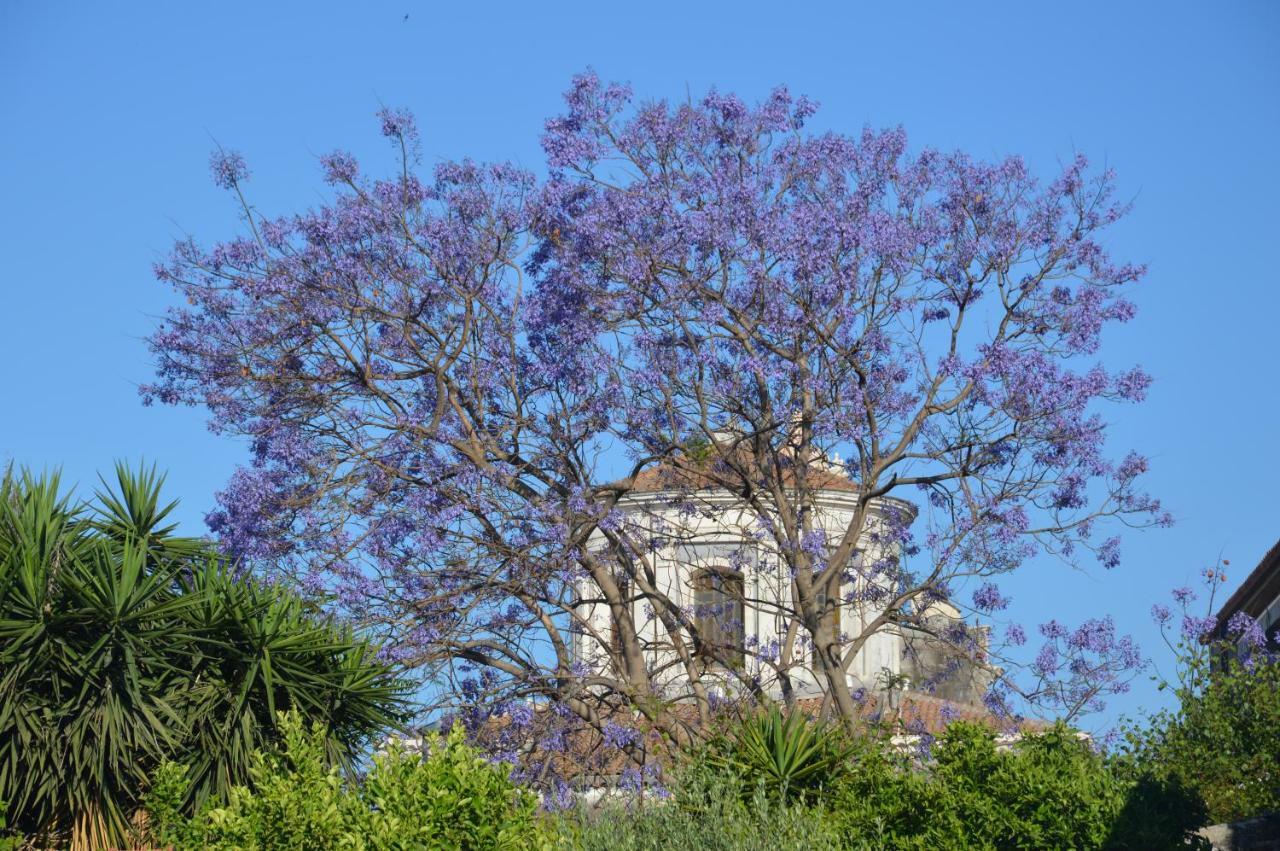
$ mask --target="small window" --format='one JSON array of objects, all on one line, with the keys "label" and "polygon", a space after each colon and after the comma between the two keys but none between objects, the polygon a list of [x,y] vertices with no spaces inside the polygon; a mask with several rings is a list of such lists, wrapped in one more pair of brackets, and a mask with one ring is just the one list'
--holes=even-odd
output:
[{"label": "small window", "polygon": [[743,663],[745,642],[744,585],[742,576],[728,568],[713,568],[700,571],[694,579],[694,621],[698,632],[697,655],[708,661],[716,661],[736,667]]},{"label": "small window", "polygon": [[1267,608],[1258,620],[1264,632],[1270,635],[1272,627],[1280,623],[1280,597],[1277,597]]}]

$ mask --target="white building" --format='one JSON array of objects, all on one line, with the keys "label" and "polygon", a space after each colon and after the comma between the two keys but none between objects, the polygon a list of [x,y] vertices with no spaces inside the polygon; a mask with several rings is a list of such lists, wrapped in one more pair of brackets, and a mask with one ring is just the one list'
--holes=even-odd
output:
[{"label": "white building", "polygon": [[[657,590],[694,618],[699,632],[722,647],[773,649],[785,643],[789,626],[795,633],[793,667],[788,671],[796,696],[818,694],[811,658],[811,645],[791,606],[792,582],[788,568],[745,498],[702,475],[665,467],[645,471],[619,503],[628,537],[656,541],[650,557]],[[814,494],[814,527],[825,532],[828,541],[840,541],[856,512],[858,489],[836,459],[809,470],[806,477]],[[674,699],[687,679],[667,632],[641,594],[631,594],[631,614],[640,638],[646,666]],[[903,634],[894,628],[882,628],[866,642],[848,671],[848,688],[877,688],[886,672],[896,676],[902,672]],[[855,559],[862,567],[899,555],[877,542],[891,523],[910,523],[915,517],[915,506],[902,500],[886,498],[874,500]],[[612,661],[602,645],[614,632],[608,605],[587,605],[586,627],[575,632],[576,657],[597,673],[606,673]],[[852,577],[841,586],[841,602],[837,613],[839,633],[856,638],[867,623],[881,613],[860,594],[859,579]],[[707,677],[723,681],[725,690],[733,693],[735,677],[708,667]],[[760,681],[777,696],[778,688],[764,665]],[[581,598],[600,596],[584,585]],[[878,580],[886,591],[891,580],[882,574]],[[760,665],[744,652],[745,666]],[[608,545],[603,536],[596,537],[596,546]]]}]

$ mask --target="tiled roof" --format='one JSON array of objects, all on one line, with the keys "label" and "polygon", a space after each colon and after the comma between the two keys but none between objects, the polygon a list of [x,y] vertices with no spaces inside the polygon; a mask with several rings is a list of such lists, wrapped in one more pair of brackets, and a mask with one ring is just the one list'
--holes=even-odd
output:
[{"label": "tiled roof", "polygon": [[[716,488],[741,491],[746,481],[737,470],[723,464],[685,465],[665,463],[646,469],[636,476],[630,491],[641,493],[669,490],[699,490]],[[846,476],[814,465],[806,471],[806,485],[813,490],[832,490],[856,493],[860,490],[857,484]],[[794,468],[786,468],[781,475],[783,487],[792,488],[796,486],[796,472]],[[761,487],[760,482],[754,482],[757,488]]]},{"label": "tiled roof", "polygon": [[1251,608],[1265,607],[1280,591],[1280,541],[1277,541],[1263,557],[1254,569],[1222,606],[1218,613],[1219,629],[1223,629],[1228,619],[1238,611],[1244,611],[1254,617],[1260,615],[1261,611],[1250,611]]}]

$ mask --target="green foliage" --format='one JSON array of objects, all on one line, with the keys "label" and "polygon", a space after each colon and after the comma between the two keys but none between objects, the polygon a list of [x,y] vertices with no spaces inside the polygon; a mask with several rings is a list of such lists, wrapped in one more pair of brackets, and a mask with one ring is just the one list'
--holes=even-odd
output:
[{"label": "green foliage", "polygon": [[1123,806],[1124,790],[1085,741],[1080,740],[1072,730],[1060,725],[1042,735],[1027,737],[1006,753],[997,752],[993,735],[979,726],[959,725],[944,736],[938,748],[934,781],[941,824],[960,827],[976,846],[999,848],[1099,848],[1105,845],[1115,816]]},{"label": "green foliage", "polygon": [[0,851],[16,851],[21,847],[22,841],[21,837],[11,835],[7,828],[7,804],[2,800],[0,800]]},{"label": "green foliage", "polygon": [[462,726],[455,726],[447,738],[434,737],[426,742],[427,759],[397,749],[375,757],[374,766],[363,784],[362,795],[371,814],[368,835],[378,838],[376,848],[431,848],[532,849],[550,846],[549,835],[537,814],[537,798],[533,793],[516,786],[510,778],[510,767],[482,759],[477,751],[465,745]]},{"label": "green foliage", "polygon": [[938,832],[931,822],[937,793],[926,773],[918,770],[906,753],[885,741],[861,739],[850,770],[843,775],[820,803],[837,833],[848,840],[865,839],[873,848],[909,848],[924,847],[923,840],[916,842],[916,836],[929,831]]},{"label": "green foliage", "polygon": [[711,460],[713,453],[713,447],[711,443],[704,435],[693,435],[683,442],[682,449],[687,458],[695,465],[703,465]]},{"label": "green foliage", "polygon": [[[1219,667],[1209,667],[1210,654],[1195,648],[1182,658],[1186,665],[1178,691],[1180,702],[1177,710],[1158,713],[1146,726],[1127,729],[1125,746],[1115,760],[1118,770],[1152,784],[1187,790],[1202,799],[1212,823],[1240,820],[1280,810],[1280,661],[1259,658],[1249,665],[1223,653]],[[1215,653],[1229,648],[1213,648]]]},{"label": "green foliage", "polygon": [[[428,743],[428,759],[396,750],[378,756],[362,782],[354,782],[328,765],[320,728],[308,730],[293,715],[283,723],[285,747],[255,756],[250,785],[234,789],[226,806],[207,805],[195,819],[182,815],[186,771],[170,764],[157,772],[148,806],[159,840],[178,849],[324,849],[549,848],[634,851],[689,847],[703,851],[763,851],[767,849],[939,849],[1148,849],[1205,847],[1189,833],[1204,822],[1187,799],[1170,786],[1120,773],[1074,732],[1062,725],[1002,749],[987,728],[954,723],[933,747],[934,758],[926,765],[883,740],[828,733],[845,760],[820,781],[816,768],[799,788],[765,768],[747,769],[745,758],[726,759],[725,753],[766,753],[740,743],[769,730],[763,741],[803,739],[790,725],[755,721],[726,733],[722,741],[673,769],[668,795],[581,807],[551,820],[538,816],[534,796],[511,783],[507,769],[483,761],[459,732]],[[792,763],[775,755],[804,752],[804,748],[767,750],[775,766]]]},{"label": "green foliage", "polygon": [[1027,736],[1006,750],[999,750],[993,733],[976,724],[953,723],[934,746],[935,764],[927,771],[914,770],[905,759],[886,753],[866,755],[826,803],[834,820],[848,839],[873,836],[881,847],[908,849],[1082,849],[1182,847],[1188,831],[1200,825],[1185,815],[1159,823],[1135,821],[1130,798],[1160,792],[1131,783],[1114,774],[1091,746],[1062,724],[1039,735]]},{"label": "green foliage", "polygon": [[697,849],[701,851],[819,851],[851,847],[843,844],[822,810],[810,806],[785,804],[758,783],[745,799],[740,776],[703,763],[690,763],[677,773],[672,798],[649,800],[643,806],[609,803],[596,810],[584,810],[568,813],[561,818],[562,847],[590,851],[664,851],[668,849]]},{"label": "green foliage", "polygon": [[686,763],[672,780],[670,800],[636,809],[617,805],[566,819],[566,843],[586,849],[644,849],[677,848],[719,849],[812,848],[1003,851],[1012,849],[1153,849],[1199,847],[1188,835],[1199,824],[1193,816],[1174,807],[1167,790],[1133,783],[1113,773],[1089,744],[1063,725],[1001,750],[991,732],[980,726],[956,722],[935,745],[933,760],[926,766],[885,740],[869,737],[842,740],[850,761],[810,793],[784,803],[775,783],[759,773],[743,772],[737,763],[703,760]]},{"label": "green foliage", "polygon": [[785,803],[813,798],[826,786],[839,778],[848,764],[853,748],[841,730],[832,724],[813,722],[797,711],[785,715],[775,706],[764,712],[746,717],[728,731],[715,738],[701,756],[707,763],[749,780],[742,785],[746,794],[754,794],[754,785],[761,784],[770,796]]},{"label": "green foliage", "polygon": [[116,489],[99,491],[93,504],[76,506],[60,491],[58,477],[7,473],[0,482],[0,797],[9,801],[14,826],[46,846],[68,842],[77,847],[119,846],[126,841],[148,776],[165,759],[189,765],[186,807],[247,778],[252,751],[277,739],[274,710],[292,707],[326,726],[326,755],[334,764],[349,765],[366,741],[399,719],[403,686],[367,645],[284,589],[237,575],[199,540],[179,537],[164,521],[175,505],[160,502],[162,478],[152,471],[133,472],[118,466]]},{"label": "green foliage", "polygon": [[158,771],[148,803],[158,840],[177,849],[245,849],[249,851],[347,849],[358,851],[401,851],[437,849],[514,849],[533,851],[554,847],[550,825],[538,814],[536,797],[509,780],[509,767],[488,762],[464,742],[460,727],[446,738],[437,736],[426,741],[427,758],[397,748],[378,755],[361,783],[350,782],[328,763],[325,731],[319,724],[306,729],[295,713],[282,717],[283,749],[255,753],[250,785],[234,787],[225,806],[206,805],[194,819],[184,819],[177,804],[183,799],[184,772],[173,764]]},{"label": "green foliage", "polygon": [[185,761],[192,770],[191,803],[197,806],[209,793],[224,799],[232,784],[244,782],[252,752],[277,740],[275,721],[278,710],[295,709],[308,721],[322,722],[326,731],[325,750],[327,761],[347,771],[371,739],[400,722],[404,687],[376,657],[375,649],[343,627],[336,626],[287,589],[237,578],[217,562],[209,562],[181,579],[180,596],[193,601],[186,618],[201,640],[191,649]]}]

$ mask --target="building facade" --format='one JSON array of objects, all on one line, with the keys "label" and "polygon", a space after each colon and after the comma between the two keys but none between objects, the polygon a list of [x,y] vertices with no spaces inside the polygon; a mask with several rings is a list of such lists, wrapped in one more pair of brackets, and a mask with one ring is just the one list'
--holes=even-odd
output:
[{"label": "building facade", "polygon": [[[735,492],[662,469],[645,471],[618,505],[630,534],[659,542],[650,557],[659,591],[691,615],[700,634],[716,645],[741,648],[742,664],[760,666],[760,681],[773,698],[781,697],[780,684],[756,658],[784,645],[796,622],[789,569],[774,548],[772,535],[761,534],[760,518]],[[953,631],[960,612],[944,607],[928,613],[920,630],[882,625],[865,643],[846,672],[849,690],[925,689],[939,698],[977,704],[991,678],[948,649],[946,642],[929,634]],[[813,494],[814,524],[830,540],[840,540],[858,510],[858,489],[836,461],[808,474]],[[883,611],[885,593],[867,593],[860,583],[879,582],[881,592],[893,592],[891,572],[869,580],[877,571],[853,568],[845,576],[835,617],[838,634],[857,638]],[[680,694],[684,673],[665,626],[653,617],[641,595],[632,595],[630,613],[640,636],[646,666],[672,694]],[[854,559],[864,566],[900,557],[885,541],[895,540],[890,528],[914,520],[916,508],[903,500],[875,499]],[[590,670],[603,673],[612,660],[597,638],[613,630],[611,609],[597,602],[583,613],[590,627],[575,636],[575,655]],[[794,697],[822,694],[807,634],[802,628],[793,643],[792,662],[787,671],[787,688]],[[734,676],[722,676],[724,691],[734,692]],[[582,587],[581,599],[599,596]],[[985,643],[985,632],[973,631],[974,638]],[[707,675],[713,685],[717,671],[708,668]]]},{"label": "building facade", "polygon": [[1228,638],[1228,625],[1235,614],[1242,613],[1254,619],[1261,628],[1272,650],[1280,650],[1280,540],[1262,558],[1258,564],[1220,609],[1218,613],[1215,638]]}]

